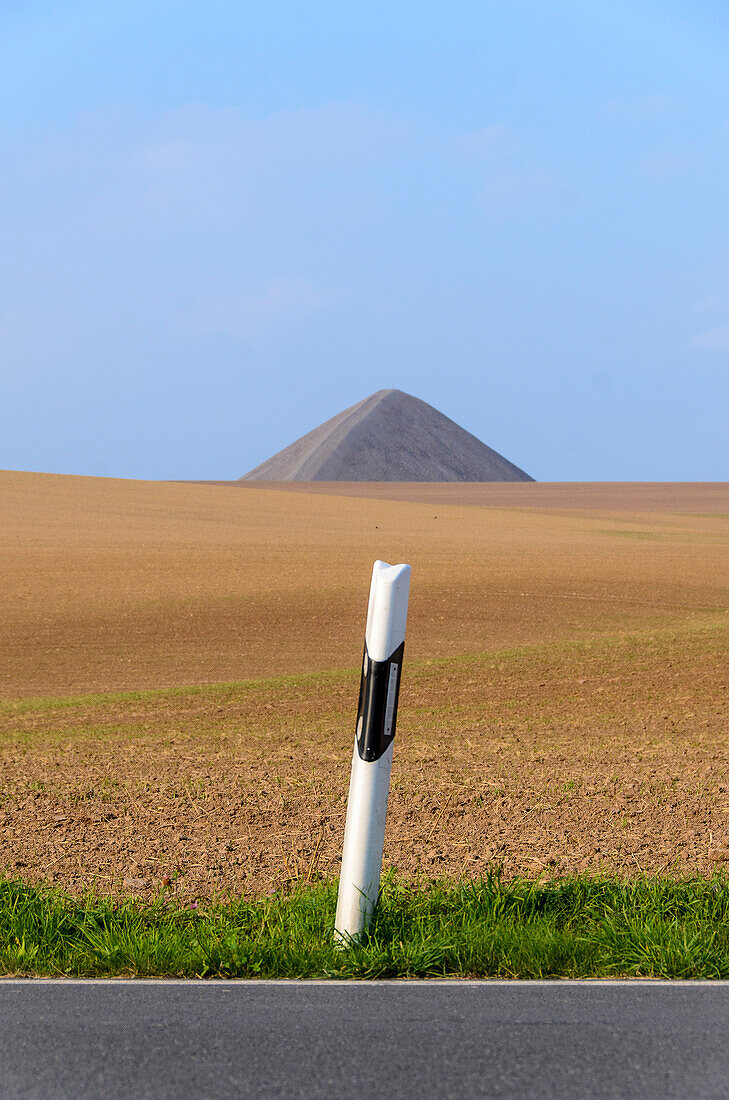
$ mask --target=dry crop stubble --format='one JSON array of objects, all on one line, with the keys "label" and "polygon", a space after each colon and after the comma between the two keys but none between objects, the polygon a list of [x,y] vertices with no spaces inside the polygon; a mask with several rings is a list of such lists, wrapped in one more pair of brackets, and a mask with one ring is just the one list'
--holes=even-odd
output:
[{"label": "dry crop stubble", "polygon": [[[705,872],[729,858],[727,719],[728,522],[725,485],[677,494],[681,510],[670,514],[656,494],[644,511],[600,507],[590,486],[581,510],[574,486],[557,511],[535,505],[447,504],[418,501],[378,500],[326,493],[1,474],[0,483],[5,624],[1,724],[0,863],[8,872],[81,889],[155,891],[168,871],[181,897],[235,890],[262,893],[288,881],[337,872],[368,577],[374,556],[412,561],[415,573],[385,862],[407,873],[478,874],[497,861],[511,874],[610,868],[624,874],[665,869]],[[132,692],[74,700],[72,692]],[[236,683],[187,689],[210,680]]]}]

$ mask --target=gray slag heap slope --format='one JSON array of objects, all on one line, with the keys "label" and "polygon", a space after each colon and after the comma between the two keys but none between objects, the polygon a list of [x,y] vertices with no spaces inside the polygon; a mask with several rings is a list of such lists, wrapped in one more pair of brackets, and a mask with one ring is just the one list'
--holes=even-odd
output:
[{"label": "gray slag heap slope", "polygon": [[291,481],[434,481],[474,482],[489,481],[533,481],[529,475],[428,404],[399,390],[391,389],[379,391],[327,421],[243,476],[240,480]]}]

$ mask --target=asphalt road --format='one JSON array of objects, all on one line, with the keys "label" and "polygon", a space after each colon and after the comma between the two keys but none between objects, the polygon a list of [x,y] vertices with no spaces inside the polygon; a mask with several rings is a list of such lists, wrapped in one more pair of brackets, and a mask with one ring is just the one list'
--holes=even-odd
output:
[{"label": "asphalt road", "polygon": [[263,1096],[282,1097],[575,1097],[697,1098],[729,1096],[729,983],[293,983],[13,982],[0,982],[0,1096],[4,1098],[203,1098]]}]

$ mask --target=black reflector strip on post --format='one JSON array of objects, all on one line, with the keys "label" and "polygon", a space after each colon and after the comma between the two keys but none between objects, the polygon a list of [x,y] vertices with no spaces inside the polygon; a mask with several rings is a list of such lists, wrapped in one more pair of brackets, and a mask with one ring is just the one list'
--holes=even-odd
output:
[{"label": "black reflector strip on post", "polygon": [[376,761],[381,757],[395,737],[397,710],[404,645],[404,641],[387,660],[380,662],[371,660],[365,643],[356,728],[358,755],[365,761]]}]

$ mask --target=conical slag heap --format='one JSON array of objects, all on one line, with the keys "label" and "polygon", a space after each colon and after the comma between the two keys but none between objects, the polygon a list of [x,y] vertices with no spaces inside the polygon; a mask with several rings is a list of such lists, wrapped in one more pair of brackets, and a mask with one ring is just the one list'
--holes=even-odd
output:
[{"label": "conical slag heap", "polygon": [[425,481],[431,482],[533,481],[529,475],[428,404],[398,389],[379,391],[324,423],[243,476],[240,480],[289,481]]}]

